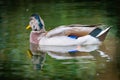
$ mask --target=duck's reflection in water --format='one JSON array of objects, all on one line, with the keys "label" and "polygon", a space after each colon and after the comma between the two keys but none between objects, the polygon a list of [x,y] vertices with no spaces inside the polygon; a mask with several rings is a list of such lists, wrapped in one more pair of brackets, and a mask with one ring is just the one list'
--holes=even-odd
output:
[{"label": "duck's reflection in water", "polygon": [[34,65],[34,68],[37,69],[42,69],[42,67],[44,63],[46,57],[46,53],[47,54],[53,58],[61,60],[70,59],[77,59],[81,58],[88,59],[96,60],[101,58],[105,58],[106,61],[109,61],[110,60],[109,56],[105,53],[103,51],[99,50],[99,45],[90,45],[74,46],[39,46],[34,44],[31,45],[35,47],[31,47],[32,61]]},{"label": "duck's reflection in water", "polygon": [[41,70],[45,60],[45,54],[41,54],[43,55],[34,55],[32,56],[32,60],[34,67],[34,69],[39,70],[40,69]]}]

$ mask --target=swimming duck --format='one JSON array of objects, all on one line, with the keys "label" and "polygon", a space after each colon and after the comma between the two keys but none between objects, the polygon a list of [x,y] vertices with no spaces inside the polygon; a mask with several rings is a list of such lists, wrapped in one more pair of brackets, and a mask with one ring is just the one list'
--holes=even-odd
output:
[{"label": "swimming duck", "polygon": [[30,29],[31,28],[32,30],[30,34],[30,43],[37,44],[41,45],[40,46],[44,45],[59,46],[63,46],[78,45],[84,45],[95,44],[99,44],[103,41],[104,41],[105,38],[110,29],[110,27],[107,28],[103,30],[97,26],[101,26],[99,25],[84,25],[78,24],[64,25],[57,27],[56,28],[49,31],[46,31],[45,28],[44,22],[42,18],[37,14],[32,14],[34,15],[31,15],[29,24],[26,28],[26,29]]},{"label": "swimming duck", "polygon": [[103,30],[100,28],[98,27],[101,25],[84,25],[78,24],[64,25],[56,27],[56,28],[46,32],[44,22],[42,18],[37,14],[32,14],[34,15],[31,15],[29,24],[26,28],[26,29],[30,29],[31,28],[32,30],[30,34],[30,50],[27,51],[27,52],[32,59],[33,64],[35,69],[41,69],[45,60],[46,50],[49,55],[53,52],[58,53],[61,51],[62,55],[66,53],[71,54],[79,52],[77,51],[84,52],[88,52],[96,50],[101,43],[105,38],[110,29],[110,27],[107,28]]}]

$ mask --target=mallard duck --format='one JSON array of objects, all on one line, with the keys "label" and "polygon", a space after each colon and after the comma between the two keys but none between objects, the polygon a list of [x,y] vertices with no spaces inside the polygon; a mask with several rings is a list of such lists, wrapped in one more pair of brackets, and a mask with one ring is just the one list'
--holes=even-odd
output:
[{"label": "mallard duck", "polygon": [[95,44],[99,44],[103,41],[104,41],[105,38],[107,34],[110,29],[110,27],[107,28],[103,30],[100,28],[98,27],[101,25],[84,25],[78,24],[64,25],[57,27],[56,28],[49,31],[46,31],[45,28],[44,22],[42,18],[37,14],[32,14],[34,15],[31,15],[29,24],[26,28],[26,29],[30,29],[31,28],[32,30],[30,34],[30,43],[42,45],[61,46],[79,45],[84,45]]},{"label": "mallard duck", "polygon": [[31,15],[29,24],[26,28],[26,29],[30,29],[31,28],[32,30],[30,34],[30,50],[27,51],[27,52],[32,59],[35,69],[41,69],[43,64],[45,60],[45,58],[46,52],[53,57],[56,55],[52,56],[52,53],[58,54],[60,51],[60,54],[65,55],[66,53],[70,54],[74,54],[79,51],[80,52],[90,52],[96,50],[101,43],[103,41],[104,41],[106,36],[110,29],[110,27],[107,28],[103,30],[100,28],[98,27],[101,25],[84,25],[78,24],[64,25],[56,27],[56,28],[46,32],[44,22],[42,18],[37,14],[32,14],[34,15]]}]

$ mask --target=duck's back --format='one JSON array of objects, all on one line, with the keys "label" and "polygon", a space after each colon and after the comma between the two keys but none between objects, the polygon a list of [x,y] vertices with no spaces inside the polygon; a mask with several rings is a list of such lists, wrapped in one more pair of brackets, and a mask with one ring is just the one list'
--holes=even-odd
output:
[{"label": "duck's back", "polygon": [[98,27],[85,27],[73,26],[75,27],[67,26],[60,26],[54,29],[49,31],[46,36],[48,37],[61,36],[65,36],[74,35],[80,37],[87,35],[93,31],[93,30],[97,28]]}]

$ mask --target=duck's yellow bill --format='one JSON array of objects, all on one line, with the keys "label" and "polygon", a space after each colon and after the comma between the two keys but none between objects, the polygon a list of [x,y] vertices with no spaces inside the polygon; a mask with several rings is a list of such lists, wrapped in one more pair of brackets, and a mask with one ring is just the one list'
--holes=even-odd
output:
[{"label": "duck's yellow bill", "polygon": [[27,30],[31,28],[31,26],[29,24],[26,28]]}]

